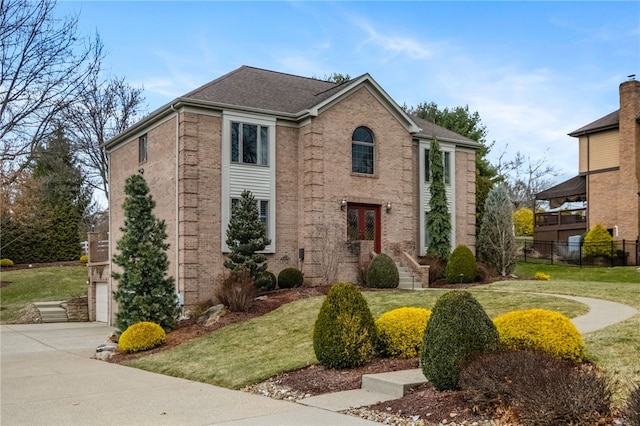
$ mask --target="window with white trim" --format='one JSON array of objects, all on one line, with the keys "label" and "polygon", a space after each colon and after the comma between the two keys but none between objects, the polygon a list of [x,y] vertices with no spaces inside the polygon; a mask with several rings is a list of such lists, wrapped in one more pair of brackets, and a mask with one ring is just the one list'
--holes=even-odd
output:
[{"label": "window with white trim", "polygon": [[231,122],[231,159],[232,163],[252,164],[267,166],[269,157],[269,128],[265,126],[259,125],[236,122]]},{"label": "window with white trim", "polygon": [[[443,156],[443,179],[445,184],[450,184],[451,178],[451,153],[447,151],[442,152]],[[424,149],[424,170],[425,182],[430,182],[431,180],[430,149]]]},{"label": "window with white trim", "polygon": [[372,133],[368,128],[360,126],[352,134],[352,173],[374,174],[374,141]]}]

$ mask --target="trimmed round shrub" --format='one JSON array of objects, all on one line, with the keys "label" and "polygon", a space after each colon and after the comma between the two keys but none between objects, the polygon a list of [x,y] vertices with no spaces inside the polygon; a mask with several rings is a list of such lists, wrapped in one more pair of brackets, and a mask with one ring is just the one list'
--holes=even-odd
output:
[{"label": "trimmed round shrub", "polygon": [[162,327],[157,324],[150,322],[139,322],[128,327],[121,335],[118,341],[118,346],[120,350],[126,353],[131,353],[151,349],[166,343],[166,334]]},{"label": "trimmed round shrub", "polygon": [[586,235],[583,242],[583,252],[585,256],[596,257],[611,257],[612,253],[612,244],[613,238],[602,224],[596,224]]},{"label": "trimmed round shrub", "polygon": [[303,275],[301,271],[295,268],[286,268],[281,271],[278,275],[277,281],[279,288],[290,288],[299,287],[303,285],[304,279]]},{"label": "trimmed round shrub", "polygon": [[0,266],[3,267],[10,267],[14,266],[14,262],[12,260],[5,258],[1,259],[0,260]]},{"label": "trimmed round shrub", "polygon": [[86,255],[82,255],[79,260],[80,262],[85,264],[88,263],[88,256]]},{"label": "trimmed round shrub", "polygon": [[534,279],[537,280],[548,281],[552,278],[551,277],[550,275],[540,271],[539,271],[535,273]]},{"label": "trimmed round shrub", "polygon": [[430,310],[412,307],[404,307],[389,311],[380,316],[375,322],[378,337],[377,346],[380,353],[385,357],[398,358],[411,358],[419,355],[427,323],[431,314]]},{"label": "trimmed round shrub", "polygon": [[399,284],[399,274],[398,269],[393,259],[384,253],[380,253],[373,258],[368,267],[366,281],[368,286],[374,288],[396,288]]},{"label": "trimmed round shrub", "polygon": [[277,284],[277,280],[276,275],[269,271],[264,271],[259,274],[255,280],[255,285],[258,290],[262,292],[274,290]]},{"label": "trimmed round shrub", "polygon": [[571,321],[566,317],[558,312],[540,309],[514,311],[501,315],[494,319],[494,323],[498,331],[501,344],[510,350],[533,350],[542,351],[564,360],[578,362],[582,361],[585,355],[585,348],[582,335]]},{"label": "trimmed round shrub", "polygon": [[453,291],[445,294],[438,299],[435,304],[425,331],[421,356],[421,364],[424,375],[437,390],[454,390],[459,388],[459,379],[462,366],[473,356],[495,350],[498,345],[498,333],[493,323],[477,300],[468,291]]},{"label": "trimmed round shrub", "polygon": [[313,346],[316,357],[321,364],[329,368],[340,369],[352,368],[363,365],[373,353],[376,340],[376,331],[374,321],[366,301],[360,292],[352,283],[340,282],[331,287],[322,305],[314,325],[313,338]]},{"label": "trimmed round shrub", "polygon": [[470,249],[464,245],[458,245],[449,258],[446,267],[446,280],[450,283],[470,283],[474,281],[476,274],[476,262],[475,257]]}]

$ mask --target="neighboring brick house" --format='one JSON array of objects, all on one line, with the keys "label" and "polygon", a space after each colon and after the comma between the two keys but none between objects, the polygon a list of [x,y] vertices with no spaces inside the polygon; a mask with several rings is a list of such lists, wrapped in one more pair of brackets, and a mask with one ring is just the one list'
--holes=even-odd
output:
[{"label": "neighboring brick house", "polygon": [[[215,278],[223,272],[226,232],[233,202],[246,188],[255,195],[272,244],[266,248],[269,270],[276,274],[285,267],[297,267],[305,273],[305,286],[326,284],[332,256],[338,259],[336,278],[357,282],[359,258],[373,250],[390,254],[399,261],[425,255],[425,215],[428,209],[427,151],[433,136],[438,138],[447,168],[447,188],[452,216],[452,245],[463,244],[475,248],[475,153],[478,143],[426,121],[408,116],[368,74],[340,84],[243,66],[165,105],[106,144],[110,167],[110,248],[113,256],[123,222],[124,180],[133,173],[143,173],[157,204],[155,214],[167,223],[170,266],[169,274],[176,278],[176,288],[187,308],[212,298]],[[110,300],[111,318],[116,308]],[[111,291],[118,285],[112,280]]]},{"label": "neighboring brick house", "polygon": [[[537,195],[537,199],[547,199],[552,201],[552,207],[561,205],[565,201],[586,201],[586,213],[583,217],[582,228],[571,231],[575,234],[590,229],[598,223],[608,228],[615,240],[625,240],[632,243],[640,238],[640,82],[632,78],[619,85],[620,108],[605,116],[568,134],[579,139],[579,175],[543,193]],[[629,261],[636,265],[637,259],[630,255]]]}]

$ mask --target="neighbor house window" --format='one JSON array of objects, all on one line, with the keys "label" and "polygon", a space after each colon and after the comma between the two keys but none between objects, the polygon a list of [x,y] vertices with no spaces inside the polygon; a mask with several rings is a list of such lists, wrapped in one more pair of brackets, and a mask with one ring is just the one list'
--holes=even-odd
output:
[{"label": "neighbor house window", "polygon": [[238,163],[264,165],[268,165],[269,145],[269,134],[268,127],[264,126],[235,122],[231,122],[231,162]]},{"label": "neighbor house window", "polygon": [[352,172],[356,173],[373,174],[374,172],[374,143],[373,136],[370,130],[365,127],[359,127],[353,132],[352,139]]},{"label": "neighbor house window", "polygon": [[139,137],[139,163],[143,163],[147,161],[147,136],[146,134]]},{"label": "neighbor house window", "polygon": [[[450,161],[451,153],[444,151],[443,154],[443,176],[445,184],[450,184],[451,168]],[[430,154],[430,150],[424,150],[425,154],[424,162],[425,182],[430,182],[431,180]]]}]

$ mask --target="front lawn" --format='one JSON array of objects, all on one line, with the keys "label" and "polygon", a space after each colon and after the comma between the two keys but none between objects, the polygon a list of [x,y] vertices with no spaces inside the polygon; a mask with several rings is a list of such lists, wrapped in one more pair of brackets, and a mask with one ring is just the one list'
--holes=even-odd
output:
[{"label": "front lawn", "polygon": [[66,300],[75,297],[87,295],[87,266],[59,266],[52,267],[12,270],[8,268],[2,270],[1,276],[2,286],[0,290],[0,322],[5,323],[15,321],[19,318],[21,309],[31,302]]},{"label": "front lawn", "polygon": [[[262,381],[281,372],[300,368],[317,362],[313,350],[312,329],[324,297],[315,297],[288,304],[264,316],[230,326],[169,350],[128,362],[127,365],[159,373],[236,389]],[[501,291],[471,290],[491,317],[513,310],[537,307],[556,310],[570,317],[586,313],[588,307],[576,302],[543,295],[517,294]],[[404,306],[431,308],[439,296],[448,290],[412,291],[376,291],[363,293],[375,318],[389,310]]]}]

